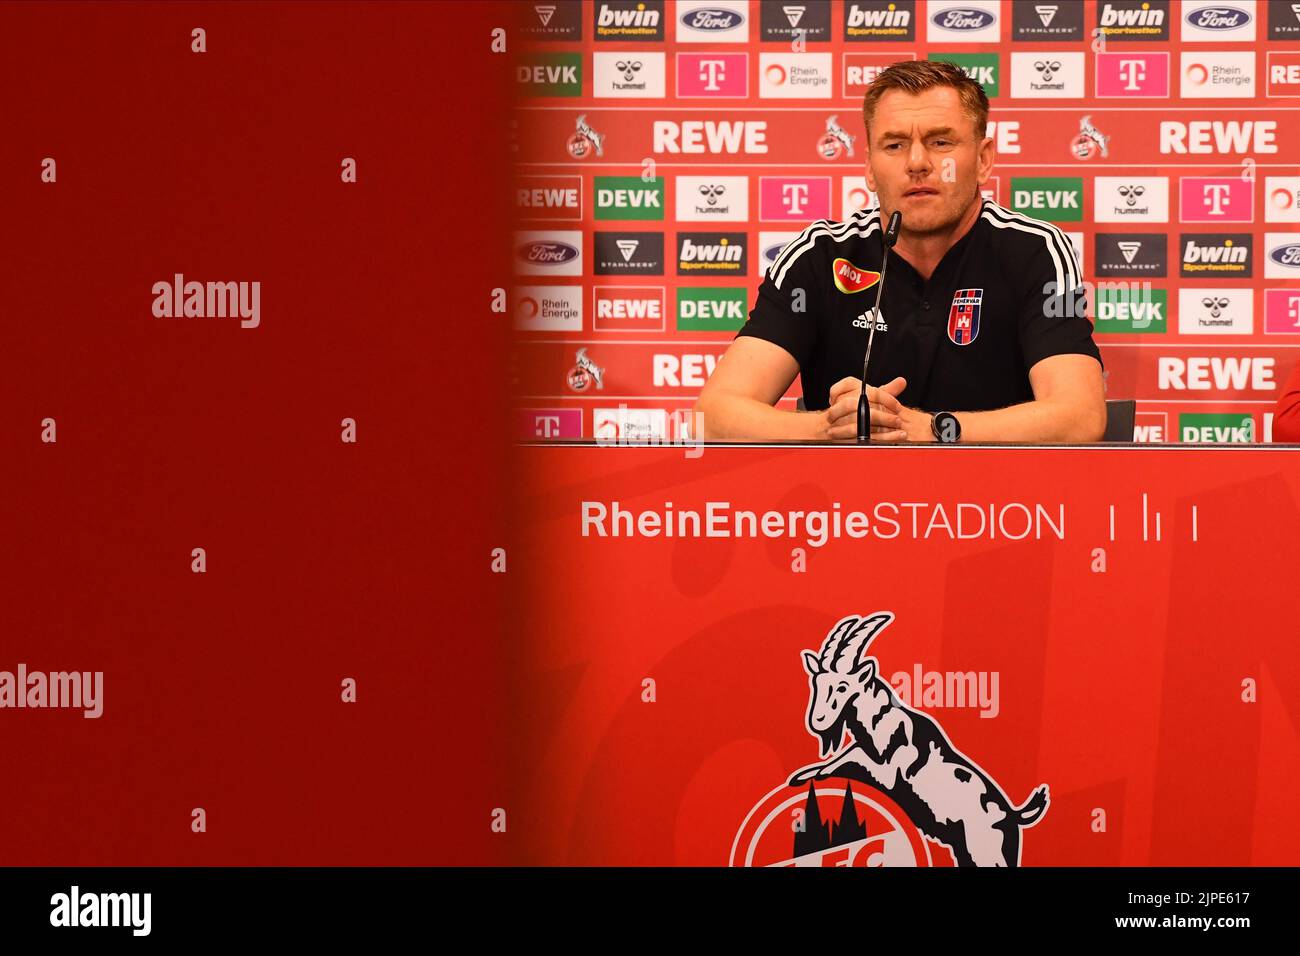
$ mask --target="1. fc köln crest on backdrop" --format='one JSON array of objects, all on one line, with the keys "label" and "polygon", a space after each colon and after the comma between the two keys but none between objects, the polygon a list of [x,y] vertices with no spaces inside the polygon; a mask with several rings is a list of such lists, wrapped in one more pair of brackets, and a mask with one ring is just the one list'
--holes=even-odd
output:
[{"label": "1. fc k\u00f6ln crest on backdrop", "polygon": [[[807,650],[801,654],[811,690],[805,728],[819,743],[823,762],[803,768],[759,801],[747,815],[732,843],[731,866],[1019,866],[1021,858],[1021,830],[1040,822],[1049,805],[1048,785],[1039,785],[1022,805],[1016,807],[987,772],[954,746],[935,719],[903,702],[880,674],[876,659],[867,653],[871,642],[895,617],[883,610],[864,617],[845,616],[831,628],[819,652]],[[929,842],[948,849],[932,851]]]},{"label": "1. fc k\u00f6ln crest on backdrop", "polygon": [[948,338],[955,344],[963,346],[972,343],[978,335],[983,289],[958,289],[954,295],[950,308],[947,329]]}]

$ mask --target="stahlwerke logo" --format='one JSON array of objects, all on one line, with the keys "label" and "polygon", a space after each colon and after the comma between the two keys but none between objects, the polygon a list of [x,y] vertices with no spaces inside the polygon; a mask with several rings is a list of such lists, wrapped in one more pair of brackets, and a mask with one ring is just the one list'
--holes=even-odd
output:
[{"label": "stahlwerke logo", "polygon": [[[819,654],[806,649],[801,656],[809,678],[810,697],[805,727],[819,742],[824,763],[807,766],[761,800],[747,815],[733,843],[730,862],[733,866],[777,865],[933,866],[926,840],[946,846],[958,866],[1019,866],[1021,855],[1021,830],[1040,822],[1049,805],[1048,785],[1039,785],[1021,807],[1014,807],[1000,787],[979,765],[958,750],[933,718],[903,703],[880,675],[876,659],[867,654],[871,641],[895,619],[892,612],[880,611],[865,617],[845,616],[830,629]],[[833,812],[836,800],[840,801],[839,821],[822,819]]]}]

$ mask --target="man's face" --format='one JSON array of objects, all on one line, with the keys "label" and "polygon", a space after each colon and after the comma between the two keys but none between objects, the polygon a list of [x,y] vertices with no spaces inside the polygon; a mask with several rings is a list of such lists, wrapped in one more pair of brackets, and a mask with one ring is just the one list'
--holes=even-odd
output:
[{"label": "man's face", "polygon": [[884,221],[895,211],[901,212],[904,232],[924,234],[953,228],[978,196],[980,186],[987,180],[993,164],[992,139],[977,140],[973,119],[962,109],[957,90],[950,87],[935,87],[916,96],[893,89],[879,100],[870,125],[866,177],[868,187],[877,193]]}]

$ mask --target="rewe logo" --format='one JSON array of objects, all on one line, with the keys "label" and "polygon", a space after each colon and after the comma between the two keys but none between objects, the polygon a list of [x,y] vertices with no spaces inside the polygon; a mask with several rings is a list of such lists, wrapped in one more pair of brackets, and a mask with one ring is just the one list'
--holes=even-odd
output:
[{"label": "rewe logo", "polygon": [[891,64],[900,60],[915,60],[915,53],[890,53],[886,54],[866,53],[844,53],[844,98],[860,98],[865,94],[867,86],[874,81],[877,75]]},{"label": "rewe logo", "polygon": [[765,154],[769,151],[766,139],[767,121],[687,121],[679,123],[673,121],[655,120],[652,129],[653,142],[652,151],[656,153],[691,154]]},{"label": "rewe logo", "polygon": [[1184,359],[1170,356],[1160,356],[1157,365],[1158,388],[1162,390],[1219,391],[1243,391],[1272,392],[1276,387],[1274,376],[1274,359],[1270,357],[1200,357]]},{"label": "rewe logo", "polygon": [[[826,762],[805,767],[755,805],[741,826],[732,845],[730,865],[843,866],[934,865],[925,839],[946,846],[957,866],[1018,866],[1021,861],[1021,831],[1040,822],[1049,805],[1048,787],[1041,784],[1021,806],[1015,806],[989,774],[952,744],[944,730],[930,715],[904,702],[892,686],[881,677],[876,659],[867,654],[870,642],[895,619],[891,612],[878,612],[866,617],[846,616],[831,628],[819,652],[805,651],[801,654],[810,686],[805,728],[820,744],[820,753]],[[825,797],[840,798],[839,823],[823,824]],[[794,814],[793,840],[788,822],[801,803],[806,807],[803,817]]]},{"label": "rewe logo", "polygon": [[665,295],[663,287],[596,286],[593,291],[594,305],[593,330],[598,331],[664,331],[664,307]]},{"label": "rewe logo", "polygon": [[653,354],[652,359],[652,384],[656,387],[667,387],[702,388],[716,367],[719,358],[718,354],[684,354],[680,356],[671,354]]},{"label": "rewe logo", "polygon": [[1274,154],[1279,151],[1276,141],[1277,121],[1216,121],[1185,122],[1173,121],[1161,121],[1159,147],[1161,154],[1235,154],[1255,153]]},{"label": "rewe logo", "polygon": [[515,206],[520,218],[556,220],[582,219],[581,176],[537,176],[518,178],[515,188]]},{"label": "rewe logo", "polygon": [[1266,55],[1267,96],[1271,98],[1275,97],[1292,98],[1300,97],[1300,51],[1269,51]]}]

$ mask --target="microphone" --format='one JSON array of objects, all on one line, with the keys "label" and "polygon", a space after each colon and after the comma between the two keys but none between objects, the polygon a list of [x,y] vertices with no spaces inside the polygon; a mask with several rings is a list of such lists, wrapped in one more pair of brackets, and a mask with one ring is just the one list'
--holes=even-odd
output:
[{"label": "microphone", "polygon": [[861,392],[857,412],[857,443],[870,443],[870,409],[867,397],[867,370],[876,326],[880,316],[879,308],[885,283],[890,251],[896,243],[901,226],[901,212],[895,211],[891,216],[883,236],[883,256],[880,280],[877,286],[877,291],[864,361]]}]

